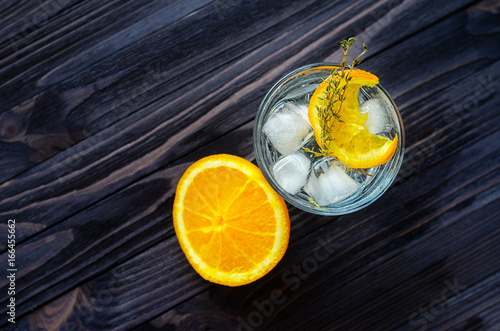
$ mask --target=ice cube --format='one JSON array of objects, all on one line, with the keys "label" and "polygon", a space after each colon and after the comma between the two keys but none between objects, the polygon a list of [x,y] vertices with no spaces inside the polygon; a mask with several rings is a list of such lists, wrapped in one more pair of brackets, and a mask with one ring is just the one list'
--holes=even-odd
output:
[{"label": "ice cube", "polygon": [[318,205],[323,207],[340,201],[348,197],[357,191],[359,187],[355,180],[354,180],[347,175],[343,167],[336,161],[327,157],[315,163],[311,172],[310,173],[308,181],[304,189]]},{"label": "ice cube", "polygon": [[373,134],[377,134],[385,131],[388,120],[386,113],[383,106],[379,100],[375,99],[369,99],[363,103],[360,107],[361,114],[368,113],[368,117],[365,123],[366,128],[368,129],[369,133]]},{"label": "ice cube", "polygon": [[297,151],[313,134],[313,128],[296,113],[283,106],[269,117],[262,130],[276,150],[283,155],[289,155]]},{"label": "ice cube", "polygon": [[274,177],[280,186],[286,191],[291,194],[297,194],[300,190],[306,184],[311,162],[302,152],[296,152],[293,154],[282,158],[277,162],[275,164],[272,169]]},{"label": "ice cube", "polygon": [[310,124],[308,116],[308,105],[306,104],[298,104],[290,102],[288,102],[284,104],[284,108],[285,107],[299,115],[303,120],[309,124]]}]

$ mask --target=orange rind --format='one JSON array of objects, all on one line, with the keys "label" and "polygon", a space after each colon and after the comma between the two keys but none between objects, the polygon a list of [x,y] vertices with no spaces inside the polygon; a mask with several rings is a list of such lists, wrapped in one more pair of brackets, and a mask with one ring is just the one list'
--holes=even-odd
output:
[{"label": "orange rind", "polygon": [[287,248],[290,231],[290,220],[285,202],[268,184],[258,167],[243,158],[223,154],[203,158],[191,165],[186,171],[178,183],[173,210],[173,219],[175,231],[181,247],[192,266],[205,280],[228,286],[237,286],[250,283],[264,276],[280,261]]},{"label": "orange rind", "polygon": [[[322,146],[322,139],[321,139],[323,128],[322,123],[318,109],[322,109],[326,103],[325,98],[328,84],[327,80],[321,83],[315,91],[310,100],[308,111],[309,120],[315,132],[315,138],[319,146],[328,151],[328,154],[337,158],[347,166],[353,168],[369,168],[378,166],[387,162],[391,159],[397,147],[398,141],[397,134],[393,140],[391,140],[385,137],[369,133],[365,124],[368,114],[361,114],[359,109],[358,92],[360,87],[365,86],[375,86],[379,81],[376,76],[368,72],[357,69],[353,69],[351,79],[345,89],[345,99],[339,111],[340,103],[336,103],[333,110],[340,116],[340,121],[334,117],[327,123],[325,123],[325,131],[328,130],[332,139],[326,141],[327,146]],[[345,86],[345,78],[340,84],[340,87]]]}]

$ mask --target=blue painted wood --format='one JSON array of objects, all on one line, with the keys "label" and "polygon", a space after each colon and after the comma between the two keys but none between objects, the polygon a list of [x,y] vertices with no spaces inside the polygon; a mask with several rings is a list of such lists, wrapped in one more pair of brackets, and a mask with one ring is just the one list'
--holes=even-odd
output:
[{"label": "blue painted wood", "polygon": [[[16,326],[7,322],[7,277],[0,280],[0,327],[15,330],[52,329],[73,330],[87,329],[272,330],[424,330],[492,330],[500,328],[499,166],[500,115],[499,6],[497,1],[364,0],[352,1],[154,1],[79,1],[61,0],[17,2],[0,0],[0,237],[0,265],[7,265],[7,219],[17,219],[16,251],[19,268],[16,291]],[[259,281],[236,289],[212,284],[197,275],[182,254],[173,230],[171,214],[176,184],[185,169],[198,158],[217,153],[235,154],[253,161],[252,130],[257,107],[269,88],[283,75],[300,66],[320,61],[339,61],[338,41],[352,35],[365,40],[370,48],[362,68],[377,74],[400,108],[406,128],[406,155],[400,174],[388,192],[368,208],[343,217],[320,217],[289,207],[292,227],[289,249],[275,269]]]}]

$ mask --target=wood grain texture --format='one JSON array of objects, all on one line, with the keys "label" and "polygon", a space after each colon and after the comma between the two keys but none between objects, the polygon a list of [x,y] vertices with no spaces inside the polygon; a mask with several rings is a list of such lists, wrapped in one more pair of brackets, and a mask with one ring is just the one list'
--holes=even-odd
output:
[{"label": "wood grain texture", "polygon": [[[17,178],[8,182],[2,188],[2,203],[0,203],[0,216],[4,210],[11,215],[25,220],[36,214],[48,226],[91,204],[122,187],[184,154],[186,150],[197,147],[226,131],[233,125],[240,125],[253,118],[260,99],[257,95],[262,95],[282,75],[291,68],[281,68],[268,72],[254,83],[247,85],[250,70],[260,75],[265,66],[257,60],[268,57],[267,53],[256,52],[247,56],[244,62],[239,61],[225,68],[224,72],[215,74],[205,83],[191,91],[193,84],[185,86],[180,98],[176,99],[165,98],[168,103],[164,106],[158,102],[152,104],[142,111],[133,114],[114,125],[85,140],[70,150],[55,157]],[[79,194],[78,199],[73,199],[65,193],[83,189],[90,194]],[[282,47],[283,41],[279,38],[271,44],[266,44],[260,48]],[[234,78],[234,70],[246,70],[247,75],[240,75]],[[283,42],[287,44],[299,34],[298,30]],[[302,49],[304,43],[294,44],[288,48]],[[257,63],[258,68],[246,69],[246,64]],[[192,98],[200,98],[207,95],[199,102],[192,106]],[[407,79],[408,89],[416,82]],[[372,15],[365,13],[364,20],[370,20]],[[389,45],[394,40],[387,40],[384,44]],[[315,40],[315,35],[310,35],[311,40]],[[222,104],[213,108],[218,101]],[[155,137],[164,137],[164,139],[152,139]],[[93,170],[99,166],[99,173]],[[181,114],[176,111],[183,108]],[[210,130],[202,129],[210,126]],[[54,213],[54,206],[58,212]]]},{"label": "wood grain texture", "polygon": [[[344,216],[323,224],[310,234],[292,242],[284,259],[269,277],[250,287],[224,290],[216,286],[148,324],[144,329],[155,327],[159,329],[172,325],[181,329],[189,329],[190,316],[205,312],[202,306],[212,309],[223,302],[231,302],[234,309],[225,322],[227,326],[239,317],[245,320],[257,309],[254,303],[269,300],[271,291],[281,289],[287,298],[286,302],[276,307],[275,313],[260,327],[274,329],[285,329],[293,327],[317,329],[327,329],[330,324],[340,328],[367,329],[376,325],[378,329],[392,329],[403,323],[407,324],[412,313],[428,306],[430,301],[440,297],[446,281],[454,282],[455,276],[461,285],[472,285],[484,275],[498,271],[498,245],[484,237],[483,226],[489,224],[492,237],[498,237],[498,181],[491,183],[488,176],[481,175],[481,164],[490,169],[497,162],[493,155],[498,155],[498,147],[476,160],[474,156],[481,153],[483,143],[491,144],[500,137],[496,135],[463,151],[434,173],[424,173],[429,180],[424,187],[417,185],[416,180],[409,180],[387,194],[374,207],[351,216]],[[306,265],[323,243],[332,243],[329,259],[318,264],[318,268],[311,273],[304,272],[304,278],[297,287],[292,275],[295,269]],[[449,173],[450,166],[465,157],[471,162],[468,167]],[[308,222],[299,215],[292,218],[292,235],[297,223]],[[478,189],[483,181],[491,184],[483,191]],[[402,200],[399,206],[390,206],[397,197]],[[500,296],[492,292],[493,302],[499,303]],[[213,320],[220,324],[220,315],[213,313]],[[222,305],[221,312],[227,314],[228,306]],[[443,196],[438,188],[451,194]]]},{"label": "wood grain texture", "polygon": [[[53,9],[43,25],[34,19],[49,9],[24,3],[1,2],[8,13],[0,18],[0,45],[13,44],[0,50],[0,147],[2,170],[0,177],[0,219],[17,219],[17,257],[20,267],[16,292],[18,324],[14,328],[3,318],[0,327],[25,330],[138,329],[271,329],[276,330],[303,329],[410,330],[422,328],[468,330],[497,329],[500,325],[500,257],[499,206],[500,108],[499,86],[500,82],[498,4],[494,1],[280,1],[272,2],[212,1],[108,2],[46,1]],[[292,225],[290,245],[284,258],[270,274],[255,283],[236,289],[210,284],[199,277],[185,259],[173,231],[171,213],[176,184],[185,169],[194,161],[209,154],[228,153],[254,160],[252,144],[253,117],[265,93],[279,77],[302,64],[338,60],[337,42],[348,34],[365,39],[371,50],[362,68],[377,73],[399,107],[406,127],[406,154],[399,177],[386,194],[363,211],[340,217],[318,217],[289,206]],[[282,299],[269,313],[256,307],[270,301],[275,290],[283,291]],[[0,283],[0,306],[7,307],[6,277]],[[6,245],[1,239],[0,265],[6,265]],[[0,235],[6,238],[6,222],[0,223]],[[23,20],[31,24],[23,32]],[[448,289],[456,282],[458,291]]]}]

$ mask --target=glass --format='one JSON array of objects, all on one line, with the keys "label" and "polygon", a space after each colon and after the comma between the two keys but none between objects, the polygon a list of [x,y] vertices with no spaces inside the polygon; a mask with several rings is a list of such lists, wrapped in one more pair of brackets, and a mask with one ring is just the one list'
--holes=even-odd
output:
[{"label": "glass", "polygon": [[[307,107],[312,94],[320,83],[329,76],[334,63],[320,63],[305,66],[291,72],[277,82],[266,95],[259,108],[254,127],[254,147],[257,163],[267,181],[286,201],[298,208],[311,213],[323,215],[341,215],[354,212],[367,206],[381,196],[390,186],[397,175],[403,159],[405,136],[401,116],[394,102],[384,88],[378,84],[374,87],[360,87],[358,98],[361,105],[372,99],[376,99],[366,104],[379,103],[384,112],[384,122],[374,122],[376,126],[384,126],[378,134],[393,139],[398,135],[398,144],[395,153],[388,162],[375,168],[363,169],[366,174],[341,166],[333,157],[319,157],[303,151],[305,147],[313,149],[318,147],[307,119]],[[330,168],[334,170],[341,169],[350,179],[339,172],[340,183],[335,177],[331,177],[333,181],[325,181],[326,176],[320,176],[327,173]],[[343,193],[335,198],[332,192],[340,187]],[[300,169],[304,170],[308,174],[296,173]],[[298,135],[289,137],[289,132]],[[315,201],[323,201],[322,206]],[[283,128],[291,129],[283,132]]]}]

